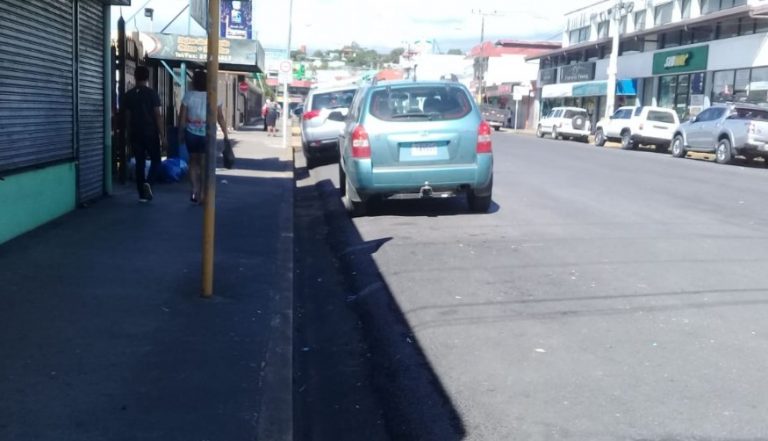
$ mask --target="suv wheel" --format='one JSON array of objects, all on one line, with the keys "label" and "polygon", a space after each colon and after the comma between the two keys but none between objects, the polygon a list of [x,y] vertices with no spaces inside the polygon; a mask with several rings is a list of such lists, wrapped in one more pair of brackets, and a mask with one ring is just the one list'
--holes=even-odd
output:
[{"label": "suv wheel", "polygon": [[595,133],[595,145],[601,147],[605,145],[606,141],[606,139],[603,130],[600,128],[598,128]]},{"label": "suv wheel", "polygon": [[682,135],[676,135],[673,140],[672,145],[672,156],[676,158],[683,158],[686,156],[686,152]]},{"label": "suv wheel", "polygon": [[544,135],[541,125],[540,124],[537,128],[536,135],[537,137],[542,138]]},{"label": "suv wheel", "polygon": [[490,193],[486,196],[477,196],[474,190],[469,190],[467,193],[467,198],[470,210],[477,213],[486,213],[490,208],[492,200],[492,189],[493,181],[491,177],[491,182],[488,189]]},{"label": "suv wheel", "polygon": [[366,212],[366,205],[365,201],[352,199],[357,197],[356,191],[349,181],[349,178],[345,176],[345,178],[342,184],[343,188],[342,193],[342,201],[345,208],[351,217],[357,217],[364,216]]},{"label": "suv wheel", "polygon": [[733,157],[730,140],[726,138],[719,141],[716,152],[716,161],[721,164],[729,164],[733,161]]},{"label": "suv wheel", "polygon": [[621,133],[621,148],[625,150],[631,150],[635,149],[636,145],[635,144],[632,140],[630,131],[627,130]]}]

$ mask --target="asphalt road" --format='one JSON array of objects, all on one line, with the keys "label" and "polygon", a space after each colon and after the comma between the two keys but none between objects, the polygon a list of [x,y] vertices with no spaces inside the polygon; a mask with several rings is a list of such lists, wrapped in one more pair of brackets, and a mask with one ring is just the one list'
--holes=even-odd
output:
[{"label": "asphalt road", "polygon": [[[759,164],[725,166],[702,160],[680,159],[650,151],[628,151],[505,133],[494,133],[495,173],[494,204],[490,214],[470,214],[464,199],[384,202],[372,216],[355,219],[347,227],[364,243],[375,243],[371,259],[391,297],[390,306],[362,314],[362,321],[401,314],[408,332],[371,344],[373,352],[393,343],[417,346],[432,379],[410,378],[414,381],[436,382],[445,395],[454,433],[440,440],[768,440],[768,281],[765,276],[768,261],[768,171]],[[335,163],[311,171],[319,186],[338,179]],[[394,367],[403,348],[386,351]],[[412,410],[420,416],[425,403],[413,399]],[[369,325],[368,338],[389,331]],[[425,425],[435,424],[439,414],[423,417]],[[386,408],[387,387],[379,387]],[[331,223],[350,222],[330,215]],[[403,417],[389,411],[389,419]]]}]

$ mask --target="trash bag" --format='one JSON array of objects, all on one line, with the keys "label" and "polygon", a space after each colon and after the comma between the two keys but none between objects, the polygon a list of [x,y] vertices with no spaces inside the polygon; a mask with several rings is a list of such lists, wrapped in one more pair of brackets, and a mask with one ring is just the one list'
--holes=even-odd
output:
[{"label": "trash bag", "polygon": [[187,162],[179,158],[168,158],[162,162],[162,179],[166,182],[180,182],[188,172],[188,166]]}]

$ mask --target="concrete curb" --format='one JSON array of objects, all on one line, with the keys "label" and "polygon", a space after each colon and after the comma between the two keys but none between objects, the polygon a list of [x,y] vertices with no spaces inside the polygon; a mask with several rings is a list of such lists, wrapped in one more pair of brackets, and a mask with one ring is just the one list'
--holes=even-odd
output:
[{"label": "concrete curb", "polygon": [[334,185],[327,180],[316,183],[316,187],[324,206],[331,244],[345,270],[348,285],[352,295],[348,299],[350,306],[359,316],[368,342],[373,363],[374,386],[385,413],[388,433],[393,440],[450,440],[463,439],[465,432],[461,419],[452,406],[450,399],[432,370],[430,364],[391,293],[372,256],[388,239],[364,242],[343,206]]},{"label": "concrete curb", "polygon": [[[265,358],[265,364],[261,373],[260,383],[263,392],[259,411],[256,417],[257,429],[256,440],[293,441],[293,305],[294,275],[294,207],[295,169],[293,149],[289,147],[290,152],[281,152],[280,159],[287,159],[291,161],[290,175],[292,186],[278,214],[280,221],[279,254],[278,261],[287,263],[284,274],[285,282],[289,289],[284,292],[278,292],[275,304],[275,311],[270,325],[272,332]],[[264,293],[254,293],[254,295],[261,295]]]}]

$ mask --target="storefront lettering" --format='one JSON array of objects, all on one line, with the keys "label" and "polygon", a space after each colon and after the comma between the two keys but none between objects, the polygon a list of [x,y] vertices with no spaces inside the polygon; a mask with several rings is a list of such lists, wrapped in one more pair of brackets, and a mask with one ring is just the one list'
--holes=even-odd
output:
[{"label": "storefront lettering", "polygon": [[687,66],[689,59],[691,55],[690,53],[684,53],[686,54],[681,54],[667,57],[664,64],[664,68],[669,68],[682,67]]}]

